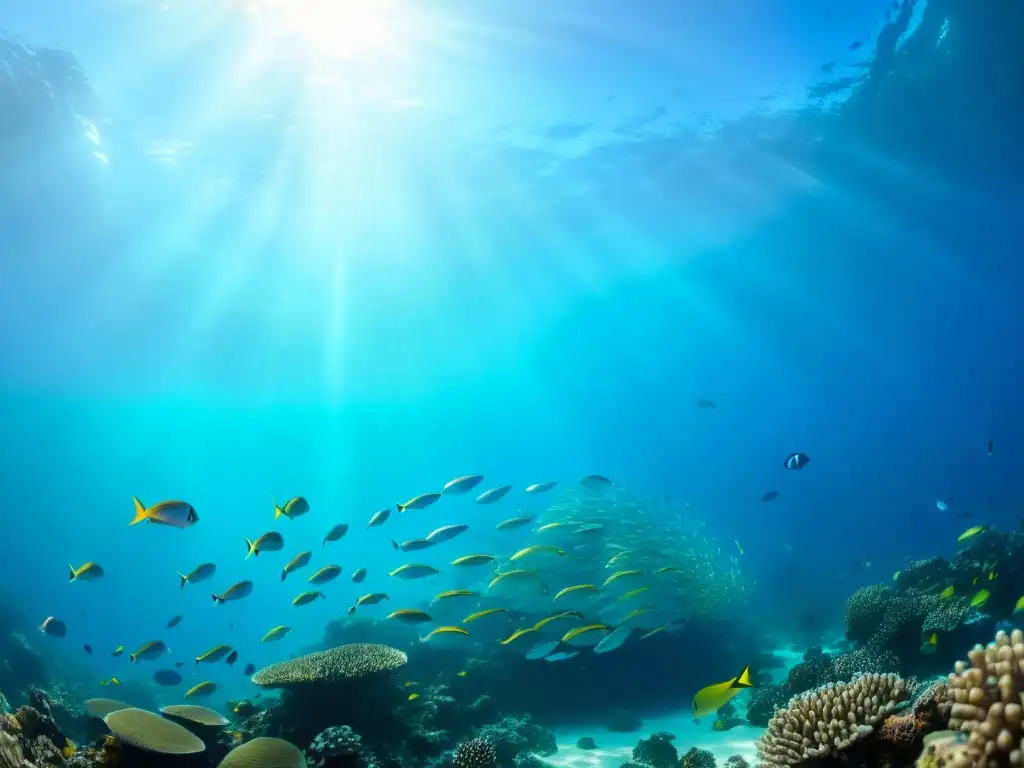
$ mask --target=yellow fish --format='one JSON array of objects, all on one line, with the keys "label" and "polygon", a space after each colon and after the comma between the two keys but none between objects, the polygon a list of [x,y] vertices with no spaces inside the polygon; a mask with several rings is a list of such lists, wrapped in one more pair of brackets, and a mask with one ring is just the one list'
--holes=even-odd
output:
[{"label": "yellow fish", "polygon": [[655,575],[670,573],[681,572],[681,568],[674,566],[668,566],[661,568],[655,572]]},{"label": "yellow fish", "polygon": [[896,571],[892,577],[894,581],[898,581],[899,578],[901,574],[901,571]]},{"label": "yellow fish", "polygon": [[282,639],[284,637],[290,632],[290,627],[284,625],[280,625],[273,628],[266,633],[261,640],[261,642],[270,642]]},{"label": "yellow fish", "polygon": [[618,600],[618,602],[628,601],[637,597],[650,590],[650,586],[645,586],[640,588],[632,590],[622,595]]},{"label": "yellow fish", "polygon": [[530,570],[524,570],[520,569],[506,572],[498,575],[489,583],[487,589],[489,590],[498,584],[516,579],[528,579],[539,578],[538,574],[534,571]]},{"label": "yellow fish", "polygon": [[410,687],[414,687],[418,685],[418,683],[413,681],[406,681],[403,685],[403,687],[409,688]]},{"label": "yellow fish", "polygon": [[219,686],[216,682],[210,681],[204,681],[192,687],[184,694],[184,698],[204,696],[212,694]]},{"label": "yellow fish", "polygon": [[988,580],[991,581],[995,580],[997,577],[997,573],[994,571],[990,571],[988,575]]},{"label": "yellow fish", "polygon": [[459,567],[468,567],[484,565],[495,562],[496,558],[492,555],[486,554],[474,554],[460,557],[450,563],[451,565]]},{"label": "yellow fish", "polygon": [[94,562],[90,561],[77,568],[69,564],[69,581],[92,581],[104,578],[104,571],[102,567]]},{"label": "yellow fish", "polygon": [[305,566],[309,563],[312,553],[309,551],[303,551],[298,554],[284,566],[281,576],[281,580],[284,581],[289,573]]},{"label": "yellow fish", "polygon": [[970,600],[970,607],[979,607],[984,605],[988,601],[990,594],[987,589],[982,589]]},{"label": "yellow fish", "polygon": [[490,615],[507,612],[507,609],[499,608],[491,608],[471,613],[463,619],[462,623],[469,623],[480,619]]},{"label": "yellow fish", "polygon": [[932,647],[936,647],[938,643],[938,637],[937,632],[933,632],[928,639],[928,645]]},{"label": "yellow fish", "polygon": [[420,694],[418,693],[410,693],[408,697],[408,701],[413,701],[419,698]]},{"label": "yellow fish", "polygon": [[458,589],[454,590],[451,590],[440,593],[431,601],[435,603],[440,601],[457,597],[479,597],[479,593],[473,591],[462,589]]},{"label": "yellow fish", "polygon": [[436,492],[432,492],[419,495],[404,503],[399,503],[396,505],[400,514],[407,509],[414,509],[412,510],[422,509],[434,503],[440,499],[442,494]]},{"label": "yellow fish", "polygon": [[432,621],[431,616],[424,611],[413,609],[399,609],[387,615],[386,620],[397,620],[409,624],[427,623]]},{"label": "yellow fish", "polygon": [[544,532],[548,530],[552,530],[557,528],[562,527],[567,524],[560,522],[553,522],[541,526],[534,531],[538,533]]},{"label": "yellow fish", "polygon": [[978,525],[970,528],[963,532],[958,538],[958,542],[963,542],[973,538],[985,531],[987,527],[983,525]]},{"label": "yellow fish", "polygon": [[1024,596],[1021,596],[1016,603],[1014,608],[1014,612],[1018,612],[1024,609]]},{"label": "yellow fish", "polygon": [[454,626],[444,626],[440,627],[437,627],[425,636],[421,638],[421,641],[425,642],[435,635],[448,634],[457,634],[467,636],[471,635],[468,631],[460,627]]},{"label": "yellow fish", "polygon": [[750,676],[750,669],[747,665],[739,675],[729,680],[704,687],[695,694],[692,707],[694,716],[698,718],[707,716],[715,712],[744,689],[752,687],[752,682]]},{"label": "yellow fish", "polygon": [[227,645],[219,645],[212,648],[199,656],[195,657],[195,661],[197,665],[202,662],[211,663],[217,662],[226,656],[231,652],[232,647]]},{"label": "yellow fish", "polygon": [[607,633],[612,631],[612,627],[604,624],[591,624],[569,630],[561,639],[561,643],[569,643],[583,635],[595,632]]},{"label": "yellow fish", "polygon": [[581,620],[584,618],[583,614],[577,611],[566,611],[541,619],[533,626],[538,631],[549,623],[560,619],[569,618],[573,618]]},{"label": "yellow fish", "polygon": [[289,499],[283,506],[279,506],[272,496],[272,500],[275,510],[275,520],[283,516],[293,519],[303,515],[310,511],[310,506],[306,499],[300,496]]},{"label": "yellow fish", "polygon": [[456,673],[458,677],[466,677],[467,673],[466,670],[463,670]]},{"label": "yellow fish", "polygon": [[666,630],[668,626],[663,625],[649,631],[641,636],[639,639],[643,640],[655,635]]},{"label": "yellow fish", "polygon": [[592,584],[581,584],[578,585],[567,587],[561,590],[554,596],[553,600],[557,601],[561,597],[575,592],[586,591],[598,592],[598,588]]},{"label": "yellow fish", "polygon": [[951,585],[943,590],[940,595],[940,599],[945,599],[953,597],[955,594],[955,588]]},{"label": "yellow fish", "polygon": [[122,655],[125,649],[124,645],[120,645],[115,648],[115,650],[110,654],[115,657],[118,657]]},{"label": "yellow fish", "polygon": [[308,591],[300,594],[293,599],[291,603],[294,606],[302,606],[307,605],[320,598],[326,599],[326,597],[321,591]]},{"label": "yellow fish", "polygon": [[972,586],[976,586],[980,577],[977,576],[972,579]]},{"label": "yellow fish", "polygon": [[348,609],[348,613],[351,614],[355,612],[356,608],[366,605],[376,605],[385,600],[389,600],[390,599],[388,595],[384,593],[369,593],[362,596]]},{"label": "yellow fish", "polygon": [[503,645],[507,645],[522,637],[527,634],[537,631],[535,627],[530,627],[526,628],[522,628],[515,630],[511,636],[499,642]]},{"label": "yellow fish", "polygon": [[135,516],[129,525],[134,525],[145,520],[151,523],[161,524],[181,528],[185,528],[197,523],[199,519],[195,509],[188,502],[178,501],[163,501],[147,509],[138,498],[133,497],[133,502],[135,506]]},{"label": "yellow fish", "polygon": [[525,557],[535,554],[554,554],[560,556],[564,556],[565,552],[561,549],[552,545],[536,544],[520,550],[511,556],[510,562],[514,562]]},{"label": "yellow fish", "polygon": [[104,686],[109,684],[112,685],[119,686],[120,682],[117,677],[112,677],[108,680],[101,680],[99,685]]},{"label": "yellow fish", "polygon": [[614,573],[608,577],[602,585],[602,589],[606,587],[618,580],[627,577],[644,575],[642,571],[638,570],[625,570]]}]

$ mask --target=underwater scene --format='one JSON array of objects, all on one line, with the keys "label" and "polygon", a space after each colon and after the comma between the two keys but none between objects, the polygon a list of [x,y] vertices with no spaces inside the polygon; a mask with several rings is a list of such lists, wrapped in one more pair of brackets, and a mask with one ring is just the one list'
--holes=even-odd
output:
[{"label": "underwater scene", "polygon": [[1024,4],[1011,0],[0,0],[0,488],[0,768],[986,768],[1024,765],[1024,302],[1024,235]]}]

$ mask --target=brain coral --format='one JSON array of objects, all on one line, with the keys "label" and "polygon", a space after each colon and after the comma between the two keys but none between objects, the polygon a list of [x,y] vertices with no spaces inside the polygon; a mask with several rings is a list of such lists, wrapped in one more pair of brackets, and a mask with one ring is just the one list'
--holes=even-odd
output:
[{"label": "brain coral", "polygon": [[116,710],[107,715],[104,720],[111,732],[123,742],[130,745],[147,751],[171,755],[182,755],[202,752],[205,748],[203,741],[182,726],[148,711],[134,708]]},{"label": "brain coral", "polygon": [[781,710],[770,720],[767,730],[757,742],[757,748],[764,765],[770,768],[788,768],[805,760],[828,755],[837,755],[856,741],[868,735],[908,694],[904,681],[896,674],[867,674],[858,676],[848,683],[833,684],[810,691],[792,699],[786,709]]},{"label": "brain coral", "polygon": [[278,738],[266,737],[258,737],[230,751],[217,768],[306,768],[306,761],[302,752],[295,746],[289,742]]},{"label": "brain coral", "polygon": [[342,682],[396,669],[404,665],[408,659],[406,653],[385,645],[365,643],[351,643],[327,650],[310,654],[266,667],[253,675],[252,682],[263,687],[278,688],[296,687],[310,684]]}]

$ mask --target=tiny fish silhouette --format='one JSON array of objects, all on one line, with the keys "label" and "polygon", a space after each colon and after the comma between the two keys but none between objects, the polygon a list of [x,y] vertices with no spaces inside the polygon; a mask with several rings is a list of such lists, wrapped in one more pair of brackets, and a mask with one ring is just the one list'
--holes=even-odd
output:
[{"label": "tiny fish silhouette", "polygon": [[717,409],[717,406],[715,402],[709,399],[701,398],[696,401],[696,407],[700,409]]},{"label": "tiny fish silhouette", "polygon": [[765,493],[764,493],[760,500],[763,502],[769,502],[777,498],[779,494],[776,490],[771,490]]},{"label": "tiny fish silhouette", "polygon": [[859,49],[863,44],[863,42],[859,40],[856,40],[849,45],[849,50],[853,51]]}]

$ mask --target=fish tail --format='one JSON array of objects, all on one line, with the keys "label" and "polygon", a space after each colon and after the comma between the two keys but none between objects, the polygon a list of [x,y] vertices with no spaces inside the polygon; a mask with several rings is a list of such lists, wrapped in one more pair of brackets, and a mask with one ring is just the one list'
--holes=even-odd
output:
[{"label": "fish tail", "polygon": [[180,589],[184,589],[184,587],[188,582],[188,577],[180,572],[176,572],[179,576],[181,580]]},{"label": "fish tail", "polygon": [[354,605],[347,610],[347,613],[350,615],[354,614],[356,610],[356,606]]},{"label": "fish tail", "polygon": [[322,544],[322,548],[324,548],[326,547],[327,539],[325,538]]},{"label": "fish tail", "polygon": [[250,556],[259,555],[255,545],[251,540],[246,537],[244,537],[248,550],[246,557],[247,560]]},{"label": "fish tail", "polygon": [[748,664],[737,677],[734,682],[732,687],[737,688],[748,688],[753,686],[750,676],[750,668]]},{"label": "fish tail", "polygon": [[287,574],[287,570],[282,570],[281,577],[281,582],[285,581]]},{"label": "fish tail", "polygon": [[70,571],[69,576],[69,581],[74,581],[76,577],[76,575],[74,567],[70,564],[68,566]]},{"label": "fish tail", "polygon": [[399,550],[399,547],[400,548],[398,543],[393,538],[391,542],[394,550]]},{"label": "fish tail", "polygon": [[219,604],[224,603],[224,598],[215,594],[212,595],[213,603],[214,608]]},{"label": "fish tail", "polygon": [[407,505],[401,503],[397,503],[396,506],[399,513],[403,513],[406,508]]},{"label": "fish tail", "polygon": [[135,654],[131,654],[129,658],[130,659],[130,663],[136,663],[136,658]]},{"label": "fish tail", "polygon": [[135,510],[135,517],[128,525],[133,525],[146,520],[148,516],[146,508],[138,498],[133,496],[132,498]]}]

